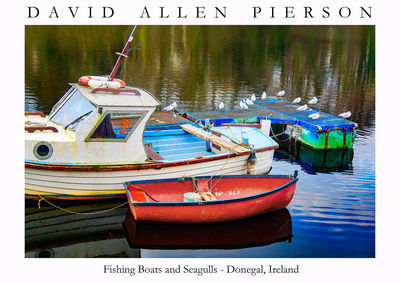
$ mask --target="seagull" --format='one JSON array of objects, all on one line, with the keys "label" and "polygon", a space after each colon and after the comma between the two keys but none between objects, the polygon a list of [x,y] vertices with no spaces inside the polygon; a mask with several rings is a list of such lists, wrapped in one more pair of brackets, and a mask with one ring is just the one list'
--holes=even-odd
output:
[{"label": "seagull", "polygon": [[315,113],[314,113],[308,116],[309,117],[315,120],[316,118],[317,120],[320,116],[321,115],[317,112]]},{"label": "seagull", "polygon": [[245,101],[246,104],[249,105],[253,105],[254,104],[252,100],[247,98]]},{"label": "seagull", "polygon": [[316,104],[318,100],[315,96],[307,103],[310,104]]},{"label": "seagull", "polygon": [[224,104],[225,103],[221,102],[218,107],[220,110],[224,108]]},{"label": "seagull", "polygon": [[345,119],[349,118],[352,114],[349,110],[348,112],[345,112],[338,115],[340,117],[344,118]]},{"label": "seagull", "polygon": [[262,95],[262,98],[264,101],[267,97],[267,93],[264,91]]},{"label": "seagull", "polygon": [[245,102],[244,103],[242,99],[240,102],[240,108],[243,109],[248,109],[248,107],[246,103]]},{"label": "seagull", "polygon": [[300,102],[301,102],[301,97],[298,97],[294,99],[293,102],[293,103],[297,103],[296,104]]},{"label": "seagull", "polygon": [[256,99],[256,98],[255,94],[252,94],[251,99],[253,101],[257,100]]},{"label": "seagull", "polygon": [[280,91],[275,95],[280,96],[284,96],[285,94],[285,90],[282,90]]},{"label": "seagull", "polygon": [[306,103],[305,105],[299,107],[295,110],[301,111],[305,111],[308,107]]},{"label": "seagull", "polygon": [[168,111],[170,111],[174,109],[177,105],[176,101],[175,103],[174,101],[172,104],[164,108],[163,109],[163,110]]}]

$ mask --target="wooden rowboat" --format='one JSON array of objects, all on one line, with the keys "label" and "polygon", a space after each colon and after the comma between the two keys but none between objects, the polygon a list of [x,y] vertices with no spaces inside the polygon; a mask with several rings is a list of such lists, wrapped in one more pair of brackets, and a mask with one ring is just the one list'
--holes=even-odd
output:
[{"label": "wooden rowboat", "polygon": [[[186,178],[165,179],[146,181],[134,181],[125,183],[130,208],[135,220],[159,222],[184,223],[199,223],[228,221],[241,219],[284,208],[289,204],[293,197],[297,180],[297,171],[291,176],[274,175],[239,175]],[[193,192],[198,198],[192,197]]]}]

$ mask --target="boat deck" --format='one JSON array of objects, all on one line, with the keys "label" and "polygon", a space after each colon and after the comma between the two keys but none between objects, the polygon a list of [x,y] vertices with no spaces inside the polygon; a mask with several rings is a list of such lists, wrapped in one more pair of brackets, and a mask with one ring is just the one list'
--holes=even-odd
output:
[{"label": "boat deck", "polygon": [[166,111],[162,111],[160,112],[156,112],[152,114],[150,118],[146,124],[146,130],[158,130],[179,129],[180,125],[187,124],[192,122],[180,116],[175,114],[174,112]]},{"label": "boat deck", "polygon": [[[148,131],[144,131],[143,139],[143,143],[149,147],[153,151],[164,159],[169,161],[186,160],[192,158],[202,157],[220,154],[227,152],[235,152],[234,148],[229,148],[221,143],[221,147],[226,149],[224,150],[218,149],[220,150],[211,149],[210,142],[209,140],[199,137],[182,129],[160,130]],[[232,127],[214,127],[213,132],[217,133],[216,139],[220,135],[224,137],[227,141],[224,143],[238,146],[244,141],[248,142],[255,150],[259,149],[277,146],[277,143],[272,139],[257,129],[252,128]],[[244,147],[240,147],[244,150],[250,150]]]},{"label": "boat deck", "polygon": [[208,153],[205,140],[193,135],[186,132],[183,130],[178,129],[174,130],[169,130],[160,132],[154,131],[144,131],[143,142],[144,144],[149,146],[152,150],[156,152],[166,160],[177,160],[194,158],[200,156],[205,156],[214,155],[213,151]]}]

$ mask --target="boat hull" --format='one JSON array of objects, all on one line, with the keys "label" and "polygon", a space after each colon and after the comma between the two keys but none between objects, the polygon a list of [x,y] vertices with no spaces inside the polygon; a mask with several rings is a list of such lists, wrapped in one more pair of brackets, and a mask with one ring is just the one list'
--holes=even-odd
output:
[{"label": "boat hull", "polygon": [[[129,182],[125,184],[127,192],[130,208],[134,216],[135,220],[145,221],[179,223],[204,223],[229,221],[247,218],[268,212],[278,210],[284,208],[289,204],[293,197],[295,190],[297,178],[290,176],[263,176],[248,175],[244,176],[214,176],[212,180],[215,185],[207,183],[210,177],[206,177],[198,178],[200,183],[198,191],[206,191],[211,187],[217,200],[188,202],[183,201],[176,201],[175,195],[183,194],[184,191],[191,191],[193,186],[191,183],[194,180],[188,180],[184,181],[175,179],[163,180],[158,180],[146,182]],[[171,201],[156,201],[164,196],[159,193],[166,189],[172,195],[165,198]],[[143,191],[149,196],[153,195],[154,197],[149,198],[143,195]]]},{"label": "boat hull", "polygon": [[[90,199],[123,198],[127,195],[123,183],[129,181],[138,181],[153,180],[163,178],[178,178],[194,176],[206,176],[216,174],[233,174],[238,175],[247,174],[247,160],[250,155],[241,155],[231,154],[190,160],[158,163],[151,163],[116,166],[91,166],[63,165],[45,166],[41,164],[36,164],[26,163],[25,174],[25,196],[29,199],[38,199],[42,198],[53,199],[85,200]],[[255,174],[261,174],[266,173],[271,170],[274,148],[256,152],[257,159],[255,169]]]}]

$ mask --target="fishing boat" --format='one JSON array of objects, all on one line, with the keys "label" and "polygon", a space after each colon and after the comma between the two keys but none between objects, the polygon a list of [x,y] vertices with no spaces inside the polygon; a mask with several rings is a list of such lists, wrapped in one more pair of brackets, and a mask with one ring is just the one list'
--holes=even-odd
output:
[{"label": "fishing boat", "polygon": [[272,176],[258,175],[207,176],[192,178],[163,179],[147,181],[133,181],[125,183],[130,208],[135,220],[144,221],[180,223],[205,223],[229,221],[247,218],[264,213],[281,209],[286,207],[292,199],[294,194],[297,180],[297,171],[292,175],[287,176],[279,175]]},{"label": "fishing boat", "polygon": [[71,83],[70,88],[54,106],[49,115],[39,112],[25,113],[25,198],[69,199],[73,200],[115,198],[125,197],[126,193],[123,183],[129,181],[143,181],[164,178],[178,178],[190,176],[201,176],[215,174],[260,174],[268,172],[272,167],[273,152],[279,146],[268,135],[257,129],[221,127],[202,127],[189,121],[180,125],[177,129],[154,130],[144,131],[146,124],[160,102],[148,91],[141,88],[128,86],[122,81],[114,77],[130,46],[135,28],[134,27],[126,44],[109,76],[83,76],[75,83]]}]

